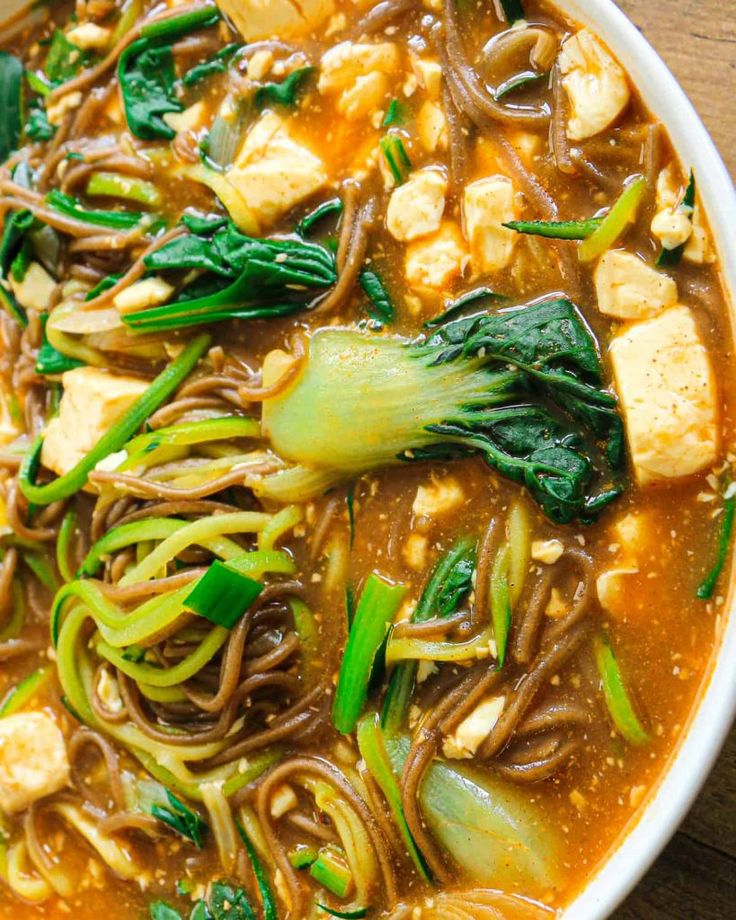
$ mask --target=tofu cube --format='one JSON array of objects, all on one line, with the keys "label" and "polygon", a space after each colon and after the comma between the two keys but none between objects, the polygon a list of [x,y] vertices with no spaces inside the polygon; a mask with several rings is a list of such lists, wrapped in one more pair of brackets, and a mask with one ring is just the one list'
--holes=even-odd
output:
[{"label": "tofu cube", "polygon": [[345,41],[331,48],[322,56],[318,89],[321,94],[337,96],[337,110],[348,119],[353,120],[372,114],[382,103],[391,88],[391,78],[398,72],[400,65],[399,53],[396,44],[390,42],[378,43],[356,43]]},{"label": "tofu cube", "polygon": [[647,319],[676,304],[678,300],[677,285],[673,279],[651,267],[636,255],[623,251],[609,251],[600,260],[595,270],[594,279],[600,313],[622,320]]},{"label": "tofu cube", "polygon": [[78,48],[85,50],[102,50],[106,49],[110,42],[112,33],[111,29],[102,27],[92,22],[85,22],[74,27],[66,33],[66,39]]},{"label": "tofu cube", "polygon": [[642,485],[693,474],[712,464],[718,453],[718,399],[714,372],[708,353],[700,337],[692,311],[684,306],[676,306],[651,319],[633,325],[611,342],[610,353],[619,396],[626,423],[627,435],[637,480]]},{"label": "tofu cube", "polygon": [[595,35],[589,29],[583,29],[564,41],[558,60],[562,78],[562,84],[568,96],[571,111],[567,127],[567,134],[571,141],[581,141],[601,133],[616,121],[628,105],[631,93],[626,75],[623,69]]},{"label": "tofu cube", "polygon": [[416,118],[416,130],[420,141],[427,152],[432,153],[438,150],[445,150],[448,145],[448,127],[446,117],[442,107],[436,102],[427,99],[420,108]]},{"label": "tofu cube", "polygon": [[412,173],[407,181],[393,190],[388,205],[386,216],[387,229],[396,240],[406,242],[434,233],[439,229],[444,211],[447,180],[443,174],[434,169],[422,169]]},{"label": "tofu cube", "polygon": [[616,568],[604,572],[597,577],[596,586],[599,601],[604,610],[618,617],[622,617],[627,613],[626,590],[626,582],[633,575],[639,574],[637,568]]},{"label": "tofu cube", "polygon": [[496,724],[504,709],[505,703],[505,696],[496,696],[484,700],[464,719],[453,733],[445,738],[443,742],[443,750],[444,756],[450,759],[469,759],[473,757],[484,740]]},{"label": "tofu cube", "polygon": [[42,711],[34,712],[23,712],[0,718],[0,810],[9,814],[21,811],[40,799],[58,791],[69,783],[69,764],[63,735],[58,725],[50,715]]},{"label": "tofu cube", "polygon": [[247,204],[261,227],[270,225],[298,204],[318,191],[327,181],[327,175],[323,161],[310,150],[291,137],[282,118],[273,112],[266,112],[249,131],[232,167],[226,173],[227,181]]},{"label": "tofu cube", "polygon": [[469,243],[472,267],[477,274],[493,273],[503,270],[511,262],[518,234],[502,225],[519,217],[519,205],[512,181],[504,175],[494,175],[471,183],[464,188],[463,208],[465,235]]},{"label": "tofu cube", "polygon": [[418,55],[414,52],[410,50],[410,59],[412,70],[417,80],[418,86],[432,99],[438,99],[441,91],[442,73],[442,68],[440,62],[434,59],[422,57]]},{"label": "tofu cube", "polygon": [[441,479],[433,478],[428,485],[420,485],[417,490],[412,507],[413,516],[424,517],[435,518],[446,514],[462,505],[465,499],[465,494],[459,482],[453,476],[447,476]]},{"label": "tofu cube", "polygon": [[554,538],[546,540],[534,540],[531,545],[531,558],[535,561],[541,562],[547,565],[551,565],[557,562],[564,553],[564,544],[559,540]]},{"label": "tofu cube", "polygon": [[43,465],[61,475],[72,469],[95,445],[106,432],[149,386],[148,382],[139,378],[114,374],[92,367],[81,367],[65,372],[62,376],[63,393],[58,413],[47,425],[44,438],[41,457]]},{"label": "tofu cube", "polygon": [[122,313],[129,313],[165,303],[170,299],[176,289],[162,278],[157,276],[153,276],[133,283],[113,297],[113,305]]},{"label": "tofu cube", "polygon": [[218,6],[231,20],[245,40],[249,42],[267,38],[289,39],[304,36],[312,32],[334,13],[335,7],[333,0],[302,0],[298,3],[287,0],[218,0]]},{"label": "tofu cube", "polygon": [[445,221],[434,235],[411,243],[407,248],[405,266],[407,282],[419,295],[431,295],[444,292],[461,273],[467,250],[458,226],[453,222]]}]

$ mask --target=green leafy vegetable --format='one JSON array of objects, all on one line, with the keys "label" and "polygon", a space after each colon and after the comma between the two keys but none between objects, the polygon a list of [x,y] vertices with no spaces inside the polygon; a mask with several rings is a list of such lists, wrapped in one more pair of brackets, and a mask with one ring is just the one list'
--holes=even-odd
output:
[{"label": "green leafy vegetable", "polygon": [[216,625],[231,629],[248,609],[263,589],[263,585],[236,571],[216,559],[209,567],[206,573],[196,582],[195,586],[184,602],[185,606]]},{"label": "green leafy vegetable", "polygon": [[336,729],[345,734],[353,731],[360,715],[367,695],[370,680],[379,650],[384,642],[390,625],[407,589],[402,585],[391,585],[373,572],[366,580],[351,626],[339,674],[337,688],[332,711],[332,720]]},{"label": "green leafy vegetable", "polygon": [[352,910],[348,910],[342,911],[332,908],[320,903],[319,908],[326,913],[334,917],[341,918],[344,920],[359,920],[366,917],[369,908],[359,908]]},{"label": "green leafy vegetable", "polygon": [[309,872],[313,879],[338,897],[343,898],[347,897],[353,884],[352,874],[343,853],[336,846],[328,845],[320,850],[318,857],[310,867]]},{"label": "green leafy vegetable", "polygon": [[315,848],[303,844],[299,844],[289,853],[289,861],[294,868],[299,870],[307,868],[318,858],[318,852]]},{"label": "green leafy vegetable", "polygon": [[238,43],[230,43],[220,49],[208,59],[196,65],[182,77],[182,82],[184,86],[190,87],[216,73],[222,73],[226,71],[231,60],[240,49],[245,47]]},{"label": "green leafy vegetable", "polygon": [[24,129],[24,133],[27,138],[33,141],[47,141],[52,139],[57,131],[56,127],[49,122],[45,108],[41,100],[34,100],[29,106],[28,115]]},{"label": "green leafy vegetable", "polygon": [[381,324],[391,324],[395,317],[394,306],[382,280],[378,274],[372,270],[364,269],[359,276],[360,285],[371,302],[368,312],[372,319]]},{"label": "green leafy vegetable", "polygon": [[631,744],[640,745],[648,742],[650,737],[640,722],[629,696],[617,658],[606,635],[599,635],[594,642],[594,650],[597,667],[601,678],[606,705],[614,724],[622,736]]},{"label": "green leafy vegetable", "polygon": [[65,215],[87,223],[123,230],[130,229],[138,225],[143,216],[141,212],[98,210],[84,208],[76,198],[53,188],[46,196],[46,203],[55,210]]},{"label": "green leafy vegetable", "polygon": [[382,127],[389,127],[393,125],[400,125],[404,121],[405,115],[403,106],[398,99],[393,98],[390,103],[382,122]]},{"label": "green leafy vegetable", "polygon": [[647,182],[645,176],[635,176],[625,187],[621,195],[604,218],[598,228],[579,247],[578,253],[580,261],[586,263],[592,261],[597,258],[610,248],[634,221],[639,207],[647,190]]},{"label": "green leafy vegetable", "polygon": [[[472,589],[476,558],[475,542],[468,538],[461,538],[442,556],[427,582],[417,605],[411,616],[411,622],[424,622],[434,617],[446,618],[458,611]],[[391,734],[403,729],[415,683],[417,664],[413,661],[399,663],[395,668],[388,685],[381,720],[383,728]]]},{"label": "green leafy vegetable", "polygon": [[212,884],[208,906],[213,920],[256,920],[256,916],[244,890],[225,881],[217,881]]},{"label": "green leafy vegetable", "polygon": [[323,291],[336,281],[335,256],[328,248],[319,244],[298,239],[255,239],[242,234],[229,222],[210,233],[185,235],[173,240],[145,258],[146,269],[157,272],[184,269],[198,269],[207,273],[183,289],[173,303],[127,314],[122,319],[133,329],[153,332],[179,328],[231,318],[267,318],[285,315],[303,309],[315,292]]},{"label": "green leafy vegetable", "polygon": [[700,600],[707,600],[711,598],[719,577],[725,565],[727,558],[734,525],[734,517],[736,513],[736,495],[730,493],[730,486],[727,490],[717,541],[717,553],[716,560],[712,568],[697,590],[696,595]]},{"label": "green leafy vegetable", "polygon": [[500,84],[494,93],[494,99],[498,102],[517,91],[540,83],[548,78],[548,73],[539,73],[532,71],[527,71],[514,76]]},{"label": "green leafy vegetable", "polygon": [[151,813],[153,817],[169,826],[183,837],[193,842],[198,850],[203,847],[203,837],[209,830],[208,826],[198,813],[194,812],[176,797],[168,788],[166,794],[168,801],[168,805],[160,804],[152,804]]},{"label": "green leafy vegetable", "polygon": [[602,367],[596,341],[576,307],[564,298],[501,311],[453,320],[433,330],[425,339],[413,342],[361,334],[357,331],[325,329],[312,336],[306,366],[292,386],[263,405],[263,430],[278,455],[297,465],[265,479],[257,487],[260,493],[288,500],[306,494],[311,470],[319,469],[319,490],[353,475],[402,460],[452,459],[477,453],[498,472],[526,486],[548,517],[559,523],[590,519],[621,492],[624,469],[624,437],[615,397],[602,386]]},{"label": "green leafy vegetable", "polygon": [[452,319],[456,319],[470,308],[482,301],[488,299],[497,302],[505,301],[506,297],[484,286],[466,292],[446,304],[442,313],[426,322],[423,328],[428,329],[443,325]]},{"label": "green leafy vegetable", "polygon": [[0,103],[3,115],[0,121],[0,164],[4,163],[10,155],[17,147],[21,131],[23,65],[18,58],[6,51],[0,51]]},{"label": "green leafy vegetable", "polygon": [[256,880],[264,913],[264,920],[278,920],[278,913],[276,901],[264,867],[251,841],[242,826],[238,823],[237,830],[245,846]]},{"label": "green leafy vegetable", "polygon": [[[682,200],[677,210],[687,215],[691,221],[694,210],[696,201],[696,182],[693,170],[691,170],[687,187]],[[658,267],[676,266],[680,263],[687,245],[686,243],[671,249],[663,248],[658,258],[657,263]]]},{"label": "green leafy vegetable", "polygon": [[380,143],[380,147],[390,171],[398,186],[405,182],[412,168],[412,164],[405,147],[402,138],[396,134],[389,134],[381,139]]},{"label": "green leafy vegetable", "polygon": [[149,904],[149,913],[151,920],[182,920],[181,914],[174,908],[162,900],[158,900]]},{"label": "green leafy vegetable", "polygon": [[500,0],[502,10],[507,21],[512,24],[525,18],[524,8],[523,10],[522,0]]},{"label": "green leafy vegetable", "polygon": [[547,238],[566,240],[584,240],[591,236],[601,225],[603,218],[592,218],[587,220],[575,221],[511,221],[502,225],[521,234],[534,235]]},{"label": "green leafy vegetable", "polygon": [[281,83],[269,82],[258,88],[255,94],[255,105],[259,110],[271,105],[294,106],[298,95],[315,69],[314,67],[305,67],[293,71]]},{"label": "green leafy vegetable", "polygon": [[174,131],[163,119],[162,115],[183,111],[184,105],[175,95],[174,65],[171,46],[176,40],[193,31],[209,27],[217,23],[221,15],[215,7],[208,5],[200,9],[143,26],[141,30],[141,37],[126,47],[120,55],[117,71],[128,125],[132,133],[143,140],[172,139],[175,135]]},{"label": "green leafy vegetable", "polygon": [[69,80],[78,74],[85,65],[89,56],[82,50],[70,42],[61,30],[57,29],[53,33],[44,68],[45,73],[52,85],[58,85]]},{"label": "green leafy vegetable", "polygon": [[343,205],[342,201],[338,196],[319,205],[299,222],[296,228],[296,232],[303,237],[308,236],[316,224],[325,218],[334,214],[340,214],[343,209]]}]

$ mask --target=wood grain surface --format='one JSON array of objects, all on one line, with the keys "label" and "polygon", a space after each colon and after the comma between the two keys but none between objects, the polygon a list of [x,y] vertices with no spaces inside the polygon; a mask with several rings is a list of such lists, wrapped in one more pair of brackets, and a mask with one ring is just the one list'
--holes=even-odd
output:
[{"label": "wood grain surface", "polygon": [[[729,920],[736,917],[736,734],[734,730],[706,786],[678,833],[640,885],[615,914],[615,920]],[[732,175],[736,176],[736,0],[617,0],[618,4],[642,30],[678,78],[700,113],[717,144]]]}]

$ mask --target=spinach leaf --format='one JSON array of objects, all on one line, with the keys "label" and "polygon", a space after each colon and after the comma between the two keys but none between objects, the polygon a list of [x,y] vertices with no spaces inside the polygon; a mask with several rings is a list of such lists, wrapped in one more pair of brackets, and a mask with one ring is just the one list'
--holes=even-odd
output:
[{"label": "spinach leaf", "polygon": [[256,920],[256,916],[244,890],[236,887],[225,881],[217,881],[212,884],[208,905],[213,920]]},{"label": "spinach leaf", "polygon": [[27,234],[35,224],[35,220],[31,212],[25,209],[13,212],[5,219],[2,238],[0,240],[0,277],[7,278],[13,267],[13,263],[17,259],[26,240]]},{"label": "spinach leaf", "polygon": [[88,55],[82,50],[70,42],[61,30],[56,29],[53,34],[45,64],[44,71],[50,82],[54,85],[60,84],[72,78],[78,74],[88,60]]},{"label": "spinach leaf", "polygon": [[325,218],[334,214],[338,214],[342,213],[343,207],[342,201],[338,196],[320,204],[301,219],[296,228],[296,232],[303,237],[309,236],[315,225]]},{"label": "spinach leaf", "polygon": [[13,55],[4,51],[0,51],[0,105],[2,109],[2,116],[0,120],[0,164],[4,163],[17,147],[21,131],[22,87],[23,73],[23,67],[20,61]]},{"label": "spinach leaf", "polygon": [[41,319],[42,323],[42,344],[37,353],[35,369],[36,373],[44,375],[57,375],[78,367],[83,366],[84,362],[61,353],[49,342],[46,333],[46,322],[48,317],[44,315]]},{"label": "spinach leaf", "polygon": [[198,850],[203,847],[203,836],[209,830],[208,826],[199,814],[190,809],[174,795],[168,788],[166,792],[169,805],[152,804],[151,811],[152,816],[166,824],[182,836],[192,841]]},{"label": "spinach leaf", "polygon": [[238,43],[230,43],[219,50],[210,58],[196,65],[182,77],[182,84],[187,87],[190,87],[212,75],[218,73],[222,73],[226,71],[230,61],[239,50],[245,46]]},{"label": "spinach leaf", "polygon": [[176,134],[161,117],[168,113],[182,112],[184,106],[175,95],[174,65],[171,45],[175,40],[197,29],[212,26],[219,20],[219,13],[215,7],[207,6],[199,10],[166,19],[143,27],[140,38],[124,49],[119,59],[117,72],[122,94],[128,126],[135,136],[145,140],[172,139]]},{"label": "spinach leaf", "polygon": [[57,131],[56,127],[49,122],[45,107],[40,99],[36,99],[29,104],[28,115],[24,129],[25,136],[31,140],[38,141],[47,141],[52,139]]},{"label": "spinach leaf", "polygon": [[368,309],[369,316],[377,322],[383,324],[389,324],[394,321],[395,313],[392,301],[380,276],[372,270],[365,269],[360,272],[359,280],[361,287],[371,302],[371,306]]},{"label": "spinach leaf", "polygon": [[177,910],[161,900],[150,903],[149,908],[149,912],[151,920],[182,920],[181,914]]},{"label": "spinach leaf", "polygon": [[280,83],[269,82],[260,87],[255,94],[255,104],[258,109],[262,109],[268,105],[276,105],[291,106],[295,105],[298,93],[303,87],[309,77],[314,71],[315,67],[305,67],[294,71]]},{"label": "spinach leaf", "polygon": [[46,197],[46,203],[55,210],[77,220],[96,225],[104,226],[122,230],[131,229],[139,223],[143,216],[141,212],[104,210],[84,208],[78,200],[72,196],[53,188]]}]

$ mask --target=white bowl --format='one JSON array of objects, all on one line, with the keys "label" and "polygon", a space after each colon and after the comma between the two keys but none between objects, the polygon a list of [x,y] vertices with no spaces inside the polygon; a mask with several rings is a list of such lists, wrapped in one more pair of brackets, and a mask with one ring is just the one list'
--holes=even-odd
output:
[{"label": "white bowl", "polygon": [[[733,571],[728,599],[720,611],[725,621],[720,647],[700,690],[700,699],[655,791],[578,897],[564,910],[564,920],[600,920],[609,916],[635,886],[671,838],[693,802],[712,767],[736,714],[736,618],[733,614]],[[720,259],[726,290],[729,294],[732,327],[736,327],[734,320],[734,293],[736,289],[736,247],[732,242],[736,216],[736,192],[722,159],[696,111],[671,72],[634,25],[611,0],[554,0],[555,4],[575,20],[591,27],[608,45],[626,69],[648,108],[664,125],[686,170],[693,167],[698,181],[698,189],[709,218]]]}]

